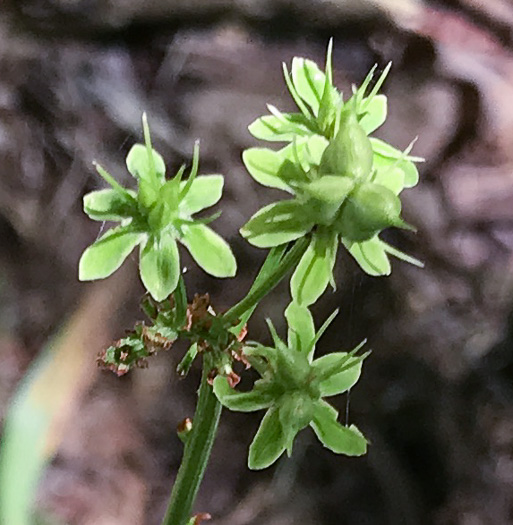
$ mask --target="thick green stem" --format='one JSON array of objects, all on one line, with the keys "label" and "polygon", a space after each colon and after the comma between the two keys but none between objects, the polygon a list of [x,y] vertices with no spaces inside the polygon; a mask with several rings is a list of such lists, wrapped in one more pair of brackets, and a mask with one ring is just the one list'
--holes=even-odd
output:
[{"label": "thick green stem", "polygon": [[194,502],[205,471],[215,438],[222,408],[214,394],[212,388],[208,383],[208,376],[210,369],[208,357],[204,357],[203,370],[196,411],[194,417],[192,430],[187,440],[181,465],[172,491],[168,508],[165,516],[162,525],[186,525],[190,519]]},{"label": "thick green stem", "polygon": [[[208,377],[211,367],[208,354],[204,356],[203,371],[197,406],[193,422],[193,428],[185,446],[183,459],[172,491],[168,508],[165,516],[162,525],[187,525],[191,517],[192,509],[199,487],[202,481],[215,438],[222,408],[214,394],[212,388],[208,383]],[[254,308],[297,264],[309,245],[309,238],[301,238],[282,258],[283,250],[273,251],[272,269],[268,271],[264,264],[255,284],[244,298],[222,316],[230,322],[236,322],[241,316]]]},{"label": "thick green stem", "polygon": [[222,317],[229,322],[235,322],[246,312],[258,304],[268,293],[274,289],[290,270],[296,266],[308,247],[310,241],[310,237],[303,237],[297,241],[292,248],[288,251],[274,271],[263,279],[261,284],[250,291],[242,300],[227,311]]}]

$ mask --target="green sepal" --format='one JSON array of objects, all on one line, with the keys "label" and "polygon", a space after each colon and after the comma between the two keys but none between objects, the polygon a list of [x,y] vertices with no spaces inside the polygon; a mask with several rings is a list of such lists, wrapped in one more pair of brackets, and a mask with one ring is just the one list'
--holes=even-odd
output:
[{"label": "green sepal", "polygon": [[[179,204],[180,212],[188,215],[192,215],[202,210],[214,205],[221,199],[222,195],[224,180],[223,175],[207,175],[196,177],[191,184],[189,189],[182,199]],[[180,182],[180,190],[184,189],[187,183],[186,181]]]},{"label": "green sepal", "polygon": [[355,357],[350,357],[348,353],[344,352],[334,352],[326,355],[314,360],[312,364],[312,368],[315,372],[316,377],[327,377],[319,382],[319,386],[321,397],[327,397],[337,395],[347,391],[356,384],[360,376],[362,362],[361,358]]},{"label": "green sepal", "polygon": [[214,393],[222,405],[232,411],[245,412],[251,412],[266,409],[270,407],[274,399],[272,395],[262,390],[254,389],[248,392],[240,392],[231,387],[226,377],[222,376],[218,376],[214,379],[213,388]]},{"label": "green sepal", "polygon": [[258,470],[266,468],[273,464],[285,451],[287,444],[285,435],[283,431],[279,416],[279,412],[277,407],[272,407],[267,411],[249,448],[248,467],[253,470]]},{"label": "green sepal", "polygon": [[146,234],[139,232],[134,232],[130,225],[109,229],[104,235],[85,250],[82,255],[79,264],[79,280],[83,281],[107,278],[119,268],[130,253],[144,238]]},{"label": "green sepal", "polygon": [[209,227],[201,223],[197,223],[183,226],[183,236],[180,240],[187,248],[195,261],[204,271],[218,278],[232,277],[236,274],[237,264],[230,247],[226,241]]},{"label": "green sepal", "polygon": [[84,211],[92,220],[103,221],[121,221],[132,216],[137,213],[137,209],[135,197],[136,193],[131,190],[127,190],[130,196],[125,195],[114,189],[108,188],[91,192],[84,196],[83,201],[83,207]]},{"label": "green sepal", "polygon": [[320,400],[315,404],[313,421],[310,424],[318,438],[322,442],[325,447],[338,454],[344,454],[350,456],[361,456],[367,452],[367,441],[355,425],[349,427],[341,425],[337,420],[338,414],[336,410],[324,401]]},{"label": "green sepal", "polygon": [[285,315],[288,326],[288,347],[306,354],[310,361],[315,349],[311,344],[315,337],[315,328],[313,318],[308,308],[293,301],[288,306],[285,311]]},{"label": "green sepal", "polygon": [[141,279],[145,287],[152,297],[157,301],[163,301],[176,289],[180,275],[180,266],[178,249],[176,241],[170,234],[162,233],[163,234],[152,235],[147,241],[144,247],[140,252],[139,268]]},{"label": "green sepal", "polygon": [[304,217],[303,205],[295,200],[286,200],[271,204],[263,208],[253,215],[250,219],[240,230],[241,235],[247,239],[252,245],[259,247],[272,247],[292,241],[301,237],[310,231],[314,224],[309,220]]},{"label": "green sepal", "polygon": [[338,237],[336,233],[332,232],[322,232],[316,231],[312,237],[310,244],[295,270],[290,282],[291,294],[294,301],[301,305],[308,306],[316,302],[319,297],[323,294],[332,279],[334,263],[335,263],[338,241]]}]

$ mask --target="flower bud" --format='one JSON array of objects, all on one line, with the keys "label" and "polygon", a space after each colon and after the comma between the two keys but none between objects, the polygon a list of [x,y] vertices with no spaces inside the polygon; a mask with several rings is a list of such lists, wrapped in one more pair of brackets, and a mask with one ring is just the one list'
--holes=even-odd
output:
[{"label": "flower bud", "polygon": [[355,188],[346,201],[334,225],[341,234],[350,241],[360,242],[368,240],[385,228],[393,226],[409,229],[410,227],[400,218],[401,206],[400,199],[389,189],[381,185],[373,183],[363,183]]},{"label": "flower bud", "polygon": [[354,186],[354,181],[348,177],[333,175],[325,175],[303,186],[303,193],[309,197],[305,209],[314,223],[324,225],[331,225],[337,214],[340,207]]},{"label": "flower bud", "polygon": [[364,180],[371,172],[373,160],[373,154],[372,145],[364,130],[359,123],[356,114],[352,108],[343,111],[339,130],[337,134],[327,147],[322,156],[320,166],[321,173],[343,175],[351,177],[356,180],[360,179]]}]

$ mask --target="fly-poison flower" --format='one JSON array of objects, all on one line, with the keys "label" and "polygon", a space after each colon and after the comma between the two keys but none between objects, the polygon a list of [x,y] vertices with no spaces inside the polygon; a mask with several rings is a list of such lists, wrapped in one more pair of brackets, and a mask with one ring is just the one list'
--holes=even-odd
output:
[{"label": "fly-poison flower", "polygon": [[311,235],[311,243],[291,280],[293,298],[303,304],[313,304],[333,280],[332,273],[339,242],[343,244],[364,270],[371,275],[388,275],[391,270],[388,253],[414,264],[421,264],[381,240],[378,235],[390,226],[411,229],[400,217],[401,209],[400,192],[417,184],[419,175],[414,163],[423,159],[410,156],[411,145],[403,152],[378,139],[369,137],[386,119],[387,101],[385,96],[377,94],[388,72],[388,66],[377,80],[372,90],[367,92],[374,73],[374,68],[358,89],[354,88],[351,98],[344,103],[342,94],[333,86],[330,43],[325,73],[321,71],[313,61],[294,57],[290,74],[284,65],[286,83],[301,113],[283,113],[269,105],[270,115],[261,117],[249,126],[250,132],[259,139],[290,143],[278,151],[267,148],[251,148],[243,153],[243,160],[251,176],[261,184],[288,192],[294,197],[271,204],[258,211],[241,229],[241,234],[252,244],[259,247],[270,247],[293,241],[307,234]]},{"label": "fly-poison flower", "polygon": [[246,412],[261,410],[267,410],[249,450],[248,466],[253,469],[266,468],[276,461],[285,450],[291,455],[295,435],[309,425],[324,445],[335,453],[357,456],[366,453],[367,443],[361,432],[353,425],[347,427],[337,421],[338,413],[324,398],[340,394],[350,389],[359,380],[362,360],[366,357],[355,355],[362,345],[349,352],[336,352],[314,359],[315,345],[337,313],[333,313],[316,334],[313,320],[308,308],[292,302],[285,312],[288,325],[288,339],[287,344],[278,336],[271,322],[268,322],[275,346],[271,347],[256,343],[244,348],[244,355],[261,376],[250,392],[240,392],[230,387],[227,377],[219,376],[214,380],[214,391],[220,402],[230,410]]},{"label": "fly-poison flower", "polygon": [[119,226],[109,230],[83,252],[78,270],[80,280],[93,280],[105,278],[117,270],[136,246],[140,245],[139,270],[143,284],[155,300],[162,301],[175,290],[180,274],[180,264],[177,241],[185,246],[199,266],[214,277],[233,277],[236,271],[236,261],[227,243],[207,225],[214,217],[207,219],[195,219],[193,215],[217,203],[222,196],[223,175],[198,176],[199,146],[195,145],[192,166],[188,179],[182,180],[185,169],[184,164],[172,179],[166,179],[164,159],[152,148],[147,119],[143,116],[145,145],[135,144],[128,154],[126,161],[128,170],[137,182],[137,191],[124,188],[107,172],[100,166],[96,165],[99,174],[110,184],[111,188],[91,192],[84,197],[84,211],[92,220],[120,222]]}]

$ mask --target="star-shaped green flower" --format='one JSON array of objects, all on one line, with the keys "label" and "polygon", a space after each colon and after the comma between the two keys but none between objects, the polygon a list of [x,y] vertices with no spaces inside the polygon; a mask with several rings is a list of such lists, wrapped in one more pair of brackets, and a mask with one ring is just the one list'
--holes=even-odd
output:
[{"label": "star-shaped green flower", "polygon": [[195,145],[191,171],[188,180],[181,180],[186,166],[181,167],[173,179],[165,180],[165,164],[161,156],[152,148],[148,125],[143,115],[145,145],[135,144],[128,154],[126,161],[128,170],[137,181],[137,192],[123,187],[100,166],[96,165],[99,174],[110,184],[111,188],[91,192],[84,197],[84,211],[92,220],[120,222],[120,225],[109,230],[83,252],[79,266],[79,280],[93,280],[105,278],[118,269],[136,246],[140,246],[139,270],[143,284],[154,299],[160,302],[168,297],[176,288],[180,274],[180,265],[177,241],[185,245],[196,262],[208,273],[216,277],[233,277],[236,272],[236,261],[228,244],[206,224],[215,218],[194,220],[193,215],[217,203],[222,196],[223,182],[222,175],[197,176],[199,159],[199,146]]},{"label": "star-shaped green flower", "polygon": [[291,193],[293,198],[268,205],[256,213],[241,229],[241,234],[252,244],[259,247],[270,247],[289,242],[311,233],[311,244],[292,278],[292,294],[296,301],[308,305],[316,301],[333,279],[332,272],[339,242],[345,246],[363,269],[371,275],[388,275],[391,270],[388,254],[418,265],[419,261],[390,246],[378,237],[382,230],[392,226],[411,229],[400,217],[401,208],[400,191],[418,184],[418,172],[414,163],[423,159],[410,156],[411,145],[403,152],[378,139],[369,137],[386,120],[387,102],[386,96],[377,94],[388,72],[389,66],[377,80],[372,91],[367,92],[374,73],[374,68],[358,89],[354,88],[351,98],[344,103],[341,93],[332,85],[331,42],[324,73],[313,61],[295,57],[290,74],[284,65],[286,83],[301,113],[283,113],[269,105],[271,114],[258,119],[248,127],[253,136],[264,140],[290,143],[281,149],[251,148],[243,153],[243,162],[256,182]]},{"label": "star-shaped green flower", "polygon": [[353,456],[365,454],[368,442],[354,425],[344,426],[337,421],[338,412],[323,399],[349,390],[359,379],[362,361],[366,355],[355,356],[362,344],[349,353],[335,352],[313,360],[315,345],[337,313],[333,313],[316,334],[313,320],[308,308],[292,302],[285,312],[288,325],[288,344],[278,337],[273,325],[268,322],[275,347],[268,347],[257,343],[245,348],[244,354],[261,376],[250,392],[240,392],[230,387],[227,377],[219,376],[214,380],[214,392],[221,403],[230,410],[246,412],[267,409],[266,413],[250,447],[248,464],[251,469],[263,469],[275,462],[285,450],[291,455],[294,438],[298,432],[307,426],[311,427],[321,442],[333,452]]}]

